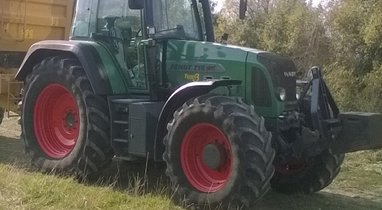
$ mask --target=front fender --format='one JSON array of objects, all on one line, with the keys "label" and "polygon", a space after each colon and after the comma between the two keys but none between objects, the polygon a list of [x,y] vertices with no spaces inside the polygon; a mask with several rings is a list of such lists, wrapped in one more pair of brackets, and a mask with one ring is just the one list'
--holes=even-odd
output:
[{"label": "front fender", "polygon": [[220,87],[235,85],[240,85],[242,82],[238,80],[216,80],[212,81],[208,81],[192,82],[182,86],[175,91],[169,98],[166,102],[160,114],[156,131],[155,148],[155,161],[162,161],[162,155],[164,151],[163,139],[167,132],[167,126],[168,122],[172,119],[174,112],[186,102],[191,99],[208,93],[217,88]]}]

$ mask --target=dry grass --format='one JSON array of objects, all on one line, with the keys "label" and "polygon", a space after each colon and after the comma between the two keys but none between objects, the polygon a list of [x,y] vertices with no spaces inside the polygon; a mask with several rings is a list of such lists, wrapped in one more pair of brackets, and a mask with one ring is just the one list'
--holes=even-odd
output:
[{"label": "dry grass", "polygon": [[[0,126],[0,209],[103,209],[180,209],[170,199],[172,193],[168,187],[168,181],[163,175],[164,166],[149,164],[146,169],[145,161],[136,163],[114,162],[105,175],[104,179],[96,183],[81,184],[70,177],[61,177],[35,172],[28,167],[28,160],[23,154],[23,145],[19,138],[19,129],[16,123],[16,119],[5,119],[4,124]],[[382,209],[382,152],[362,152],[349,155],[339,176],[333,184],[323,192],[309,196],[303,195],[287,196],[271,192],[258,205],[258,209],[266,210],[281,209],[301,209],[326,210],[339,209],[362,210],[373,210]]]},{"label": "dry grass", "polygon": [[382,209],[382,151],[374,151],[372,152],[360,152],[348,155],[344,164],[341,172],[337,179],[334,182],[328,189],[332,192],[337,192],[357,198],[361,197],[366,198],[381,204],[379,209]]}]

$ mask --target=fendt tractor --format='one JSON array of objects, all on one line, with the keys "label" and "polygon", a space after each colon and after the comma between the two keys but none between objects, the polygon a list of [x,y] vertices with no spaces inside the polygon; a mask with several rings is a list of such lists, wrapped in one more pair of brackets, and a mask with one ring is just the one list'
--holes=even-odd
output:
[{"label": "fendt tractor", "polygon": [[[270,189],[287,194],[316,192],[328,186],[339,173],[345,153],[362,150],[378,149],[382,147],[381,129],[382,121],[380,114],[366,113],[340,113],[318,67],[311,68],[312,80],[306,83],[297,81],[296,68],[292,60],[263,51],[215,42],[210,4],[208,0],[77,0],[70,41],[44,41],[36,43],[30,48],[15,78],[25,82],[22,101],[22,135],[33,165],[42,171],[60,171],[73,173],[77,177],[92,177],[110,164],[113,158],[117,158],[135,161],[147,159],[156,162],[165,162],[167,166],[166,173],[173,187],[174,199],[188,206],[218,206],[222,208],[251,208]],[[240,17],[244,17],[247,1],[241,0]]]}]

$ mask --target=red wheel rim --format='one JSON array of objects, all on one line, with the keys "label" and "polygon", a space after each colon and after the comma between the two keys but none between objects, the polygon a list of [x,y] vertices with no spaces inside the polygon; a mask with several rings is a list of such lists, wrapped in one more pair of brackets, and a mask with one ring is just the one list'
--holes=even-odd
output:
[{"label": "red wheel rim", "polygon": [[[229,141],[222,131],[214,125],[207,123],[201,123],[193,126],[186,134],[183,139],[180,152],[181,156],[181,165],[184,173],[190,184],[199,191],[207,193],[212,192],[216,192],[223,188],[228,181],[231,173],[232,161],[232,156],[231,147]],[[220,160],[218,165],[214,168],[208,167],[203,158],[205,149],[210,146],[218,149]]]},{"label": "red wheel rim", "polygon": [[67,88],[58,84],[51,84],[44,88],[36,100],[34,111],[34,129],[37,140],[40,147],[45,154],[51,158],[58,159],[64,158],[72,151],[76,144],[77,139],[79,135],[79,113],[77,104],[75,98]]},{"label": "red wheel rim", "polygon": [[301,160],[293,160],[295,161],[291,161],[285,164],[282,164],[277,167],[276,166],[276,170],[279,174],[289,176],[289,175],[293,175],[298,173],[302,171],[306,168],[306,162]]}]

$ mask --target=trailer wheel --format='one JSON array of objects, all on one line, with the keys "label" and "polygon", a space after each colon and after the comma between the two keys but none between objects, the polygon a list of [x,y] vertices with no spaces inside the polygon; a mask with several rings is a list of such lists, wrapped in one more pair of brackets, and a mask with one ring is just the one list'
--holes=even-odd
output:
[{"label": "trailer wheel", "polygon": [[188,206],[194,204],[199,207],[209,205],[223,207],[221,209],[243,207],[249,208],[270,189],[270,180],[274,174],[273,160],[275,153],[271,145],[271,134],[264,128],[264,119],[256,115],[253,108],[245,104],[239,99],[220,96],[203,96],[189,101],[174,113],[174,118],[168,125],[168,133],[164,141],[166,149],[163,157],[167,165],[166,173],[171,180],[177,200]]},{"label": "trailer wheel", "polygon": [[287,194],[304,193],[308,194],[316,192],[321,190],[331,184],[334,179],[335,179],[339,172],[345,156],[344,154],[334,154],[330,151],[324,151],[323,153],[309,160],[301,160],[291,161],[290,163],[276,166],[276,170],[275,175],[271,182],[273,189],[279,192]]},{"label": "trailer wheel", "polygon": [[52,57],[44,60],[33,68],[33,72],[27,76],[25,89],[23,97],[21,123],[23,136],[27,153],[31,156],[32,164],[42,171],[52,171],[69,172],[74,173],[84,179],[87,175],[93,175],[111,162],[113,154],[109,138],[109,118],[107,104],[106,100],[102,97],[95,95],[93,92],[84,70],[76,59],[61,57]]}]

